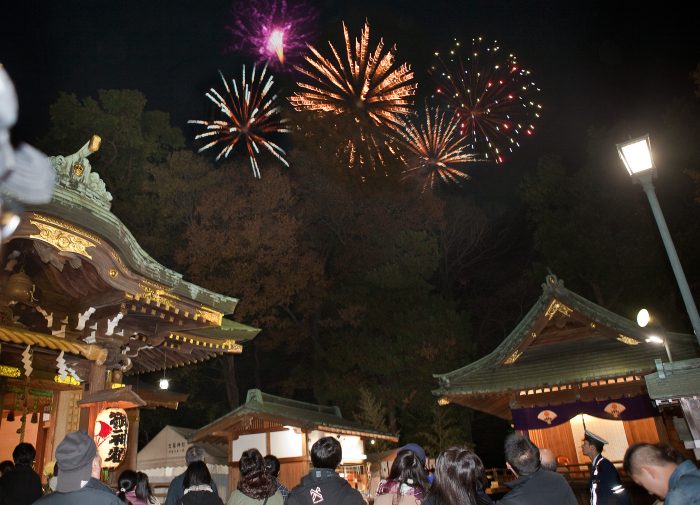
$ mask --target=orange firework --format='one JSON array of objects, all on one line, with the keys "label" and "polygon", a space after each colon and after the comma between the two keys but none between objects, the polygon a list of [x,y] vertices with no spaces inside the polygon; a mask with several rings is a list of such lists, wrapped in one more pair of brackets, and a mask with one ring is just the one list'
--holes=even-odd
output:
[{"label": "orange firework", "polygon": [[343,22],[346,59],[342,58],[333,44],[329,42],[332,58],[326,58],[315,48],[310,46],[311,54],[305,57],[307,65],[296,69],[308,79],[298,82],[298,90],[289,100],[296,110],[309,110],[325,115],[345,116],[351,118],[358,126],[356,135],[341,150],[348,154],[349,166],[368,164],[374,169],[377,164],[384,164],[385,149],[391,151],[391,146],[386,134],[402,129],[406,117],[410,114],[417,85],[413,80],[415,75],[408,64],[395,65],[395,46],[386,51],[382,39],[373,52],[369,50],[370,25],[366,21],[360,37],[351,42],[347,28]]},{"label": "orange firework", "polygon": [[419,125],[417,121],[408,121],[405,128],[401,133],[401,142],[409,153],[405,160],[407,168],[404,172],[404,178],[417,177],[424,179],[423,191],[429,187],[435,188],[440,181],[447,183],[457,183],[463,180],[469,179],[469,175],[456,166],[475,161],[475,156],[466,152],[467,143],[466,138],[458,134],[459,119],[452,114],[449,120],[445,120],[445,114],[436,109],[431,114],[431,110],[426,106],[425,113],[425,122]]}]

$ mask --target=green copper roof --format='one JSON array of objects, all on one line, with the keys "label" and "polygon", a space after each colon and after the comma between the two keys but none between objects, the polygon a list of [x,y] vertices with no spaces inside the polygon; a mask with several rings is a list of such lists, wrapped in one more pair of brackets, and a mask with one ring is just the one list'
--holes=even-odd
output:
[{"label": "green copper roof", "polygon": [[262,416],[277,420],[281,423],[305,429],[327,429],[353,433],[362,436],[370,436],[398,442],[398,436],[391,433],[380,431],[365,427],[353,421],[343,418],[339,408],[334,406],[325,406],[289,399],[268,394],[256,389],[248,390],[246,402],[234,410],[200,429],[189,438],[194,441],[206,437],[208,433],[215,431],[220,432],[233,425],[238,418],[249,416]]},{"label": "green copper roof", "polygon": [[[616,314],[568,290],[553,276],[548,276],[541,296],[521,321],[492,353],[455,371],[434,375],[439,381],[439,388],[432,392],[436,395],[457,395],[490,394],[615,377],[644,374],[654,370],[654,359],[667,360],[664,347],[645,343],[646,332],[634,322]],[[563,338],[555,343],[525,347],[519,356],[517,351],[529,337],[534,327],[555,300],[561,302],[590,322],[590,333],[583,338],[569,339]],[[668,332],[666,336],[674,359],[697,357],[694,336]],[[614,338],[617,333],[638,340],[638,345],[628,345]],[[516,355],[511,365],[503,363]],[[607,333],[598,330],[606,327]]]},{"label": "green copper roof", "polygon": [[689,360],[676,361],[669,363],[663,363],[658,366],[656,372],[645,376],[648,391],[650,398],[662,400],[684,397],[697,396],[700,391],[700,359],[687,359]]}]

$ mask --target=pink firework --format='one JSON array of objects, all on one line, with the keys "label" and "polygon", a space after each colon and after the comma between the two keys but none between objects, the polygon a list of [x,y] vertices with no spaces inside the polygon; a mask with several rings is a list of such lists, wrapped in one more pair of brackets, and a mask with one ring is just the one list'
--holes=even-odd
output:
[{"label": "pink firework", "polygon": [[232,23],[227,28],[232,35],[231,50],[249,53],[261,62],[267,63],[278,70],[285,69],[291,71],[294,63],[299,61],[313,35],[318,15],[317,11],[303,0],[253,0],[251,1],[240,1],[234,6]]}]

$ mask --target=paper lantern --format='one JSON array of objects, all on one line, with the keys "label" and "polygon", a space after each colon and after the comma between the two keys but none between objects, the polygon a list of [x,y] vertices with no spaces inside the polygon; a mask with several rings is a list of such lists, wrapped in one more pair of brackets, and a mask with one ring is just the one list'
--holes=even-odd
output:
[{"label": "paper lantern", "polygon": [[128,420],[126,410],[118,408],[110,408],[101,411],[97,416],[95,423],[94,434],[94,439],[100,456],[102,460],[102,468],[116,468],[125,458],[127,450],[128,430]]}]

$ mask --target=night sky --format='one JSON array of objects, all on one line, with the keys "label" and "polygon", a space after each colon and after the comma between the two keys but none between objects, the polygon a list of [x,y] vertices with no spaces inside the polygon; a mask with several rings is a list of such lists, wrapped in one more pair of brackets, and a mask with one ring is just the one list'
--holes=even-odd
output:
[{"label": "night sky", "polygon": [[[693,72],[700,61],[697,24],[688,3],[664,2],[647,9],[641,2],[618,1],[444,0],[365,0],[342,2],[307,0],[321,11],[315,45],[325,52],[329,38],[338,47],[342,40],[341,20],[347,23],[352,37],[358,36],[366,17],[371,25],[373,48],[381,35],[387,44],[397,43],[397,61],[411,63],[419,83],[418,100],[428,96],[434,85],[427,72],[436,51],[448,51],[455,37],[467,45],[474,36],[498,40],[505,50],[516,54],[520,63],[532,71],[532,78],[542,90],[538,101],[544,106],[535,134],[503,165],[470,168],[474,178],[464,188],[488,203],[497,201],[516,208],[521,203],[518,192],[524,174],[533,172],[539,157],[551,153],[563,155],[566,161],[584,158],[590,128],[627,124],[630,137],[660,133],[663,114],[675,101],[694,96]],[[203,93],[211,86],[220,87],[217,70],[230,77],[239,75],[241,64],[253,62],[245,56],[225,51],[231,40],[226,26],[232,23],[234,0],[167,1],[163,0],[19,1],[0,10],[0,63],[4,64],[18,91],[20,102],[19,122],[13,131],[13,141],[35,142],[50,127],[49,108],[61,91],[95,97],[99,89],[140,89],[148,100],[147,109],[170,112],[173,124],[182,130],[193,149],[195,129],[186,120],[206,117],[213,109]],[[293,92],[293,75],[278,77],[283,97]],[[50,155],[72,153],[81,146],[75,145]],[[501,455],[500,440],[494,442],[491,453]],[[665,208],[680,198],[662,198]],[[620,163],[616,176],[627,178]],[[679,184],[689,185],[685,175]]]},{"label": "night sky", "polygon": [[[517,165],[548,152],[571,153],[584,146],[583,136],[589,127],[624,121],[636,125],[630,136],[646,133],[673,98],[693,93],[691,75],[700,57],[695,21],[681,2],[670,2],[649,10],[637,2],[521,1],[397,1],[325,2],[314,3],[321,10],[317,43],[323,46],[329,38],[340,44],[342,19],[348,23],[351,34],[358,34],[365,17],[371,22],[373,42],[380,35],[398,45],[398,60],[411,62],[420,84],[419,96],[433,86],[427,72],[434,50],[447,50],[453,37],[467,44],[474,35],[498,40],[506,50],[514,52],[542,90],[543,113],[536,136],[514,157]],[[14,80],[20,97],[20,120],[13,134],[15,140],[32,140],[46,131],[49,123],[48,106],[56,100],[58,91],[95,96],[97,89],[134,88],[145,92],[150,107],[168,112],[190,140],[194,131],[185,121],[205,115],[208,105],[202,93],[216,83],[218,68],[231,76],[247,58],[225,51],[231,37],[225,27],[231,22],[234,3],[230,0],[178,1],[147,0],[135,1],[73,1],[18,2],[3,11],[0,59]],[[291,91],[291,80],[281,77],[285,95]]]}]

